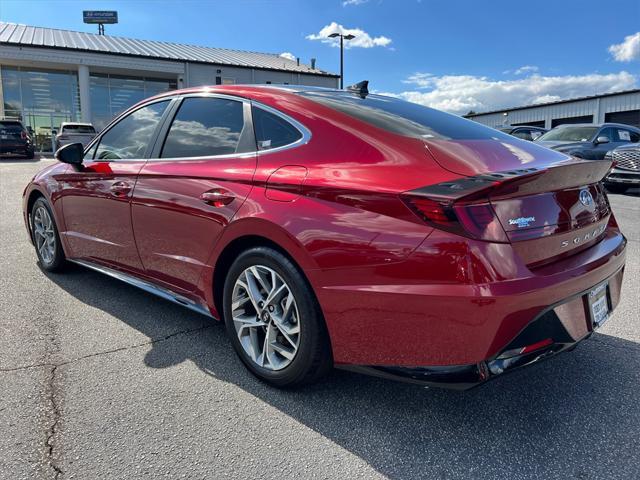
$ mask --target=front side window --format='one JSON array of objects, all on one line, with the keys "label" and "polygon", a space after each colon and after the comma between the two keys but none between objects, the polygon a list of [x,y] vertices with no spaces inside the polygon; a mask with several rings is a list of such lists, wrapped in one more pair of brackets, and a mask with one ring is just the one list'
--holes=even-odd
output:
[{"label": "front side window", "polygon": [[94,158],[100,160],[139,159],[143,159],[149,143],[169,103],[168,100],[151,104],[136,110],[125,117],[106,132],[101,138]]},{"label": "front side window", "polygon": [[258,148],[260,150],[268,150],[288,145],[294,143],[302,138],[302,134],[298,129],[282,118],[258,107],[252,107],[252,114],[253,122]]},{"label": "front side window", "polygon": [[610,142],[618,142],[620,141],[617,134],[615,129],[609,127],[603,129],[598,133],[597,137],[606,137],[608,138]]},{"label": "front side window", "polygon": [[244,125],[243,104],[239,101],[209,97],[190,97],[184,99],[173,121],[166,138],[161,154],[161,158],[181,158],[225,155],[239,153],[240,140]]},{"label": "front side window", "polygon": [[85,161],[88,160],[93,160],[97,149],[98,143],[95,143],[90,149],[85,152],[84,157],[83,157]]}]

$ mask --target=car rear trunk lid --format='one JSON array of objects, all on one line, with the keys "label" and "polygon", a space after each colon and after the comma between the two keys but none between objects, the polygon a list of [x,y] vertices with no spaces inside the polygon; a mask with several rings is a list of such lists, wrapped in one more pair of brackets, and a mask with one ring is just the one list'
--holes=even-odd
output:
[{"label": "car rear trunk lid", "polygon": [[[407,192],[406,198],[420,198],[411,202],[427,221],[443,219],[450,225],[452,220],[461,223],[465,231],[482,240],[510,243],[528,266],[535,268],[561,257],[581,251],[597,242],[603,235],[610,216],[610,206],[600,181],[612,166],[610,161],[586,161],[560,155],[560,161],[552,162],[548,158],[556,158],[555,151],[537,161],[535,157],[523,165],[522,152],[503,158],[487,147],[483,155],[480,148],[469,149],[464,146],[458,149],[451,146],[443,154],[442,143],[438,142],[439,162],[459,171],[476,172],[468,177]],[[487,173],[487,169],[499,166],[513,169]],[[456,163],[456,153],[461,151],[464,161]],[[499,233],[500,226],[506,236]]]}]

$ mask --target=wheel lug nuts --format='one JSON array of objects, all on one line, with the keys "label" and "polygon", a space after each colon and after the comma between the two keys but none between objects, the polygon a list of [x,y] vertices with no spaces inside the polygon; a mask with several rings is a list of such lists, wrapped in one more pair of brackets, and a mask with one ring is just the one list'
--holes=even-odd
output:
[{"label": "wheel lug nuts", "polygon": [[269,312],[273,312],[274,311],[274,307],[273,305],[269,305],[268,310]]}]

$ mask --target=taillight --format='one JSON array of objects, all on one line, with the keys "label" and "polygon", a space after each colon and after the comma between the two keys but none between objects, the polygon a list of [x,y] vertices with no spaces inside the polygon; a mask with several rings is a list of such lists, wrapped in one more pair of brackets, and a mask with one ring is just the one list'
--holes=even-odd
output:
[{"label": "taillight", "polygon": [[509,243],[507,235],[489,201],[489,196],[497,193],[508,194],[518,190],[520,185],[539,177],[546,171],[534,168],[528,168],[477,175],[473,177],[465,177],[405,192],[400,196],[405,202],[420,218],[436,227],[466,236],[492,242]]},{"label": "taillight", "polygon": [[518,348],[508,350],[501,353],[497,358],[502,359],[510,358],[516,356],[525,355],[545,348],[551,346],[554,342],[552,338],[548,338],[538,342]]},{"label": "taillight", "polygon": [[21,139],[23,140],[27,140],[29,138],[26,131],[22,130],[21,133]]},{"label": "taillight", "polygon": [[444,201],[416,195],[408,192],[401,197],[411,209],[426,222],[438,228],[462,235],[487,241],[508,243],[508,239],[502,227],[491,206],[488,202],[469,204]]}]

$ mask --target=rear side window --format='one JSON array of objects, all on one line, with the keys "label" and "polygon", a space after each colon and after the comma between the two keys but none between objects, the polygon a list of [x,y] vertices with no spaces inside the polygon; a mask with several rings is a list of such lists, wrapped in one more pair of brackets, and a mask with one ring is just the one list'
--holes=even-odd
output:
[{"label": "rear side window", "polygon": [[140,159],[144,158],[149,142],[169,102],[161,101],[138,109],[126,116],[106,132],[101,139],[95,155],[95,159],[106,160],[131,159]]},{"label": "rear side window", "polygon": [[526,129],[519,129],[521,130],[516,130],[512,135],[522,139],[530,141],[533,140],[532,134],[530,130]]},{"label": "rear side window", "polygon": [[64,133],[79,134],[92,134],[96,133],[93,126],[85,125],[65,125],[62,130]]},{"label": "rear side window", "polygon": [[244,125],[243,104],[239,101],[208,97],[191,97],[183,100],[168,132],[161,154],[161,158],[198,157],[224,155],[237,153]]},{"label": "rear side window", "polygon": [[24,129],[24,128],[21,123],[17,122],[7,121],[4,121],[0,122],[0,132],[3,133],[21,133]]},{"label": "rear side window", "polygon": [[640,139],[640,135],[634,132],[624,129],[616,129],[617,131],[617,135],[618,139],[613,141],[627,142],[631,142],[635,143],[639,141]]},{"label": "rear side window", "polygon": [[509,142],[513,137],[475,122],[450,114],[413,103],[390,97],[370,94],[363,98],[353,93],[347,92],[301,92],[300,95],[377,127],[396,134],[427,139],[432,138],[462,140],[499,138]]},{"label": "rear side window", "polygon": [[292,144],[301,139],[303,135],[300,131],[280,116],[275,115],[259,107],[252,107],[252,115],[257,145],[259,150],[268,150]]}]

